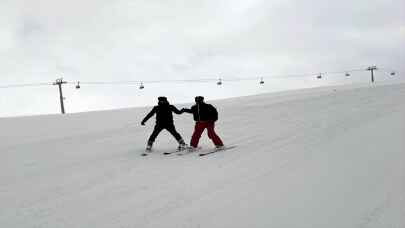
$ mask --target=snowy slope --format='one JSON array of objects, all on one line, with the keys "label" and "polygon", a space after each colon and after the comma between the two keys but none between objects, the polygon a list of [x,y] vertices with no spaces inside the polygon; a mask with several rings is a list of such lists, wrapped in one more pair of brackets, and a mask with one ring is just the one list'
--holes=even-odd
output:
[{"label": "snowy slope", "polygon": [[[177,144],[166,131],[157,138],[155,153],[147,157],[140,156],[154,123],[150,120],[145,128],[138,124],[150,108],[144,108],[73,114],[0,119],[0,227],[109,227],[331,227],[405,227],[405,84],[357,88],[345,87],[331,87],[213,101],[220,113],[220,120],[217,125],[217,131],[227,145],[238,145],[235,149],[200,158],[194,154],[183,156],[163,156],[161,152],[173,150]],[[189,141],[194,123],[190,115],[185,114],[175,119],[179,132]],[[213,147],[204,134],[201,144],[205,150]]]}]

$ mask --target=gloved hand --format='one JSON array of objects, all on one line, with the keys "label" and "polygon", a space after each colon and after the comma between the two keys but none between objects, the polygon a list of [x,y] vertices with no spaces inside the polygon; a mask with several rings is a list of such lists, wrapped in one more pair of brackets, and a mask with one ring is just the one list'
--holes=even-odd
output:
[{"label": "gloved hand", "polygon": [[143,122],[142,120],[141,125],[144,126],[145,124],[144,120]]}]

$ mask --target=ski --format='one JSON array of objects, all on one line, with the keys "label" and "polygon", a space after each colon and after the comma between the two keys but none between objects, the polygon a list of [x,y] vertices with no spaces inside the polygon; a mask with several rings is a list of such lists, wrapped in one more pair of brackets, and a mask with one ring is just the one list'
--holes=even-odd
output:
[{"label": "ski", "polygon": [[167,152],[162,153],[165,155],[175,154],[173,153],[179,153],[189,149],[190,148],[186,145],[187,146],[177,148],[175,151]]},{"label": "ski", "polygon": [[142,153],[141,156],[147,156],[152,152],[150,151],[146,151]]},{"label": "ski", "polygon": [[201,151],[201,147],[194,148],[190,147],[188,147],[188,148],[180,153],[176,154],[179,156],[183,156],[185,155],[194,153],[199,151],[200,149]]},{"label": "ski", "polygon": [[187,149],[180,149],[182,150],[177,150],[169,152],[164,152],[163,155],[169,155],[182,152],[183,151]]},{"label": "ski", "polygon": [[[176,151],[164,152],[163,155],[167,155],[176,154],[179,156],[183,156],[188,154],[199,153],[198,155],[200,156],[204,156],[218,152],[235,148],[237,146],[228,146],[221,149],[216,149],[205,152],[198,152],[202,149],[201,147],[195,148],[187,147],[179,149],[174,150]],[[140,155],[143,156],[148,156],[153,151],[151,150],[146,150]]]},{"label": "ski", "polygon": [[163,155],[169,155],[177,152],[179,151],[174,151],[170,152],[164,152]]},{"label": "ski", "polygon": [[218,152],[227,150],[235,148],[237,146],[227,146],[229,147],[225,147],[221,149],[214,149],[214,150],[202,153],[199,153],[199,156],[204,156]]}]

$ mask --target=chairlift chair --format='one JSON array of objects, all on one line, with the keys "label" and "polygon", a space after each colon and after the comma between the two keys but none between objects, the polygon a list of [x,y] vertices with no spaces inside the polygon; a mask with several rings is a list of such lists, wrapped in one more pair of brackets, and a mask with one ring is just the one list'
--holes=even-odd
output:
[{"label": "chairlift chair", "polygon": [[222,85],[222,80],[220,78],[219,81],[218,80],[217,85]]}]

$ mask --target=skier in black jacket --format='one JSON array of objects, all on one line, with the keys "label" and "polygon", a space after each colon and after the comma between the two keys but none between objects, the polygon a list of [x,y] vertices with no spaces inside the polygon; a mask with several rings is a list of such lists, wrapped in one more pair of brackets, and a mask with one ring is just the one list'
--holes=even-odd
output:
[{"label": "skier in black jacket", "polygon": [[172,112],[177,114],[181,114],[182,112],[168,102],[166,97],[158,97],[158,105],[153,107],[149,114],[142,120],[141,125],[145,125],[146,121],[156,113],[156,124],[153,131],[148,140],[146,150],[151,151],[153,143],[160,132],[165,129],[171,133],[179,143],[179,149],[186,148],[186,144],[181,136],[176,130],[174,125]]},{"label": "skier in black jacket", "polygon": [[215,123],[218,119],[218,113],[215,107],[210,104],[204,103],[204,97],[198,95],[195,99],[196,104],[191,107],[191,109],[181,109],[182,112],[192,113],[193,117],[196,122],[193,134],[191,140],[190,145],[192,149],[196,149],[198,145],[199,140],[205,128],[207,128],[208,136],[213,142],[218,149],[224,148],[224,144],[220,138],[216,133],[214,129]]}]

